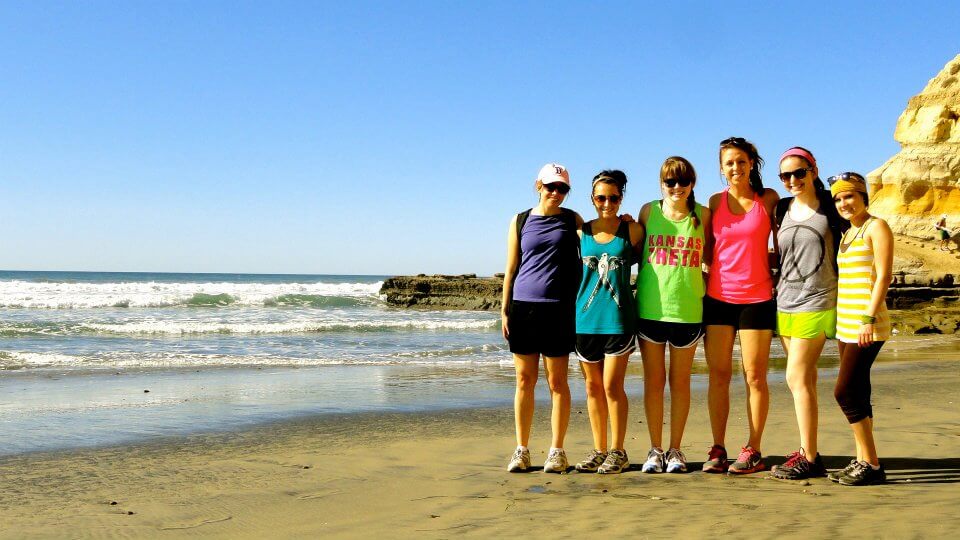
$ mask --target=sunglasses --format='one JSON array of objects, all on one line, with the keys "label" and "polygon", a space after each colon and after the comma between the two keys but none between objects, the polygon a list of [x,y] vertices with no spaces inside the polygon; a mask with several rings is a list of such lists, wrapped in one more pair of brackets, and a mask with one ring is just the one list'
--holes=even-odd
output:
[{"label": "sunglasses", "polygon": [[812,172],[813,168],[802,168],[791,171],[783,172],[779,174],[779,178],[784,182],[790,181],[791,177],[797,180],[801,180],[806,178],[808,172]]},{"label": "sunglasses", "polygon": [[721,141],[720,146],[735,145],[744,145],[748,143],[747,139],[740,137],[730,137]]},{"label": "sunglasses", "polygon": [[678,185],[682,187],[688,187],[692,183],[690,179],[677,179],[670,178],[662,180],[663,184],[669,188],[673,188]]},{"label": "sunglasses", "polygon": [[570,191],[570,187],[568,185],[558,182],[555,183],[543,184],[543,188],[547,190],[549,193],[558,192],[562,195],[566,195]]},{"label": "sunglasses", "polygon": [[621,195],[595,195],[594,199],[597,203],[602,204],[606,203],[608,200],[612,204],[616,204],[620,203],[621,199]]},{"label": "sunglasses", "polygon": [[866,183],[864,178],[860,174],[852,172],[846,172],[841,174],[829,177],[827,181],[830,186],[837,182],[841,180],[851,180],[857,181],[862,183]]}]

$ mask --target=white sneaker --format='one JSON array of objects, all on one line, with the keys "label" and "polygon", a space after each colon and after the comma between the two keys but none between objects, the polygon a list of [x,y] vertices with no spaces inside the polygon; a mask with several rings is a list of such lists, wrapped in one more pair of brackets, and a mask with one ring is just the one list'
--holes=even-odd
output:
[{"label": "white sneaker", "polygon": [[507,472],[525,472],[530,468],[531,463],[529,450],[518,447],[512,456],[507,467]]},{"label": "white sneaker", "polygon": [[563,449],[555,449],[551,450],[544,465],[544,473],[565,473],[568,468],[568,461]]},{"label": "white sneaker", "polygon": [[647,473],[663,473],[665,466],[665,457],[663,451],[657,448],[651,448],[647,456],[646,462],[642,465],[642,472]]},{"label": "white sneaker", "polygon": [[683,473],[687,472],[686,460],[684,454],[678,448],[670,448],[666,454],[666,473]]}]

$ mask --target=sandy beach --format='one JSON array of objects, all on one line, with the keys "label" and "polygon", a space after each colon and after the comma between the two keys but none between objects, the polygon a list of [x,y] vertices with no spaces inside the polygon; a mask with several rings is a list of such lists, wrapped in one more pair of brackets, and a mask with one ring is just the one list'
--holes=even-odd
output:
[{"label": "sandy beach", "polygon": [[[619,476],[503,472],[513,444],[510,408],[476,409],[434,413],[381,413],[318,417],[274,424],[240,432],[172,438],[144,444],[5,457],[0,462],[0,538],[125,537],[390,537],[515,536],[521,534],[603,535],[617,537],[703,537],[729,534],[739,537],[951,537],[960,523],[954,508],[960,494],[960,404],[955,391],[960,380],[960,366],[955,359],[883,363],[873,369],[878,446],[891,483],[885,486],[855,488],[838,486],[825,479],[797,482],[776,481],[764,473],[741,478],[694,473],[683,475],[645,475],[637,466],[648,446],[639,400],[633,403],[627,449],[634,461],[630,471]],[[832,399],[832,370],[821,370],[821,448],[829,468],[839,468],[848,462],[854,449],[848,426]],[[771,377],[771,413],[762,450],[771,466],[797,446],[792,401],[781,377]],[[695,392],[683,448],[696,471],[710,443],[704,392]],[[566,448],[573,460],[590,448],[586,407],[575,403]],[[732,448],[745,436],[741,385],[735,383],[728,444]],[[536,465],[542,462],[549,436],[545,406],[539,408],[531,447]]]}]

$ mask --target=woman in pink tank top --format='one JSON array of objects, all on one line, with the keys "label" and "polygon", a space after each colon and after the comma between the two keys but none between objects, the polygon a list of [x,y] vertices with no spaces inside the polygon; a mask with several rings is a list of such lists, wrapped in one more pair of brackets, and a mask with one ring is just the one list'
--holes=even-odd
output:
[{"label": "woman in pink tank top", "polygon": [[[767,375],[771,338],[777,320],[770,266],[769,244],[774,210],[779,197],[774,190],[763,187],[760,171],[763,161],[754,145],[743,138],[733,137],[720,142],[720,169],[729,187],[710,197],[709,206],[712,216],[712,232],[706,258],[710,268],[703,312],[705,331],[704,349],[709,371],[708,402],[713,439],[713,445],[703,466],[704,472],[752,473],[766,469],[759,449],[769,405]],[[732,375],[733,345],[739,333],[741,360],[747,392],[748,441],[732,464],[728,459],[725,443],[726,427],[729,414],[729,387]]]}]

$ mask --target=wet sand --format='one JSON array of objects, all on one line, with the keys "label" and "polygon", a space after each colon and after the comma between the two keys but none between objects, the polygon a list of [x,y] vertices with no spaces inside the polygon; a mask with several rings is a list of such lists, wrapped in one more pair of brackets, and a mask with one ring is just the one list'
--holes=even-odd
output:
[{"label": "wet sand", "polygon": [[[736,537],[953,537],[960,524],[956,508],[960,495],[960,363],[941,360],[878,364],[873,379],[878,447],[890,481],[889,485],[857,488],[839,486],[824,479],[796,482],[772,480],[766,472],[739,478],[695,472],[684,475],[645,475],[637,469],[649,445],[640,400],[633,401],[627,447],[634,466],[625,475],[507,473],[503,470],[513,446],[512,411],[506,407],[419,414],[385,413],[331,416],[280,423],[241,432],[171,438],[152,443],[0,458],[0,538],[131,537],[295,538],[300,537],[418,537],[550,535],[599,535],[617,537],[704,537],[730,534]],[[832,399],[833,370],[824,370],[820,383],[820,447],[829,468],[843,467],[855,450],[849,428]],[[799,445],[792,402],[782,377],[771,377],[771,412],[762,449],[770,466]],[[704,394],[695,391],[683,448],[696,471],[711,443]],[[566,448],[572,462],[591,448],[585,406],[575,403]],[[733,453],[746,436],[742,384],[735,380],[727,444]],[[546,407],[538,407],[531,448],[535,465],[541,465],[550,439]],[[571,385],[581,383],[572,373]]]}]

